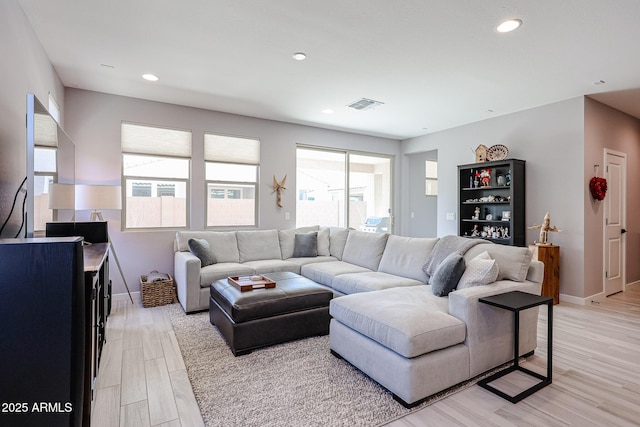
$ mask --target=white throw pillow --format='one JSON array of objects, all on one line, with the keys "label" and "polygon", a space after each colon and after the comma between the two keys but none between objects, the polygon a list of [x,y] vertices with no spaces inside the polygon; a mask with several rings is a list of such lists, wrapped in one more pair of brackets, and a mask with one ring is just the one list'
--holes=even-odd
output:
[{"label": "white throw pillow", "polygon": [[492,259],[486,250],[468,262],[465,270],[458,284],[457,289],[462,289],[475,286],[487,285],[495,282],[498,276],[499,268],[496,260]]}]

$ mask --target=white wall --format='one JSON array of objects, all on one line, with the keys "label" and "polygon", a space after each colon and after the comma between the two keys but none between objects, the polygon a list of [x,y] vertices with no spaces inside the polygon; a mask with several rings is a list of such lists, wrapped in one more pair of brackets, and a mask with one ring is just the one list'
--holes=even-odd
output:
[{"label": "white wall", "polygon": [[[190,229],[200,230],[205,228],[204,205],[205,196],[204,173],[203,152],[203,136],[205,131],[257,138],[261,140],[261,158],[259,195],[259,228],[295,228],[296,182],[296,143],[384,154],[399,157],[400,145],[398,141],[223,113],[82,90],[67,88],[65,105],[67,116],[65,129],[76,145],[76,181],[80,184],[120,184],[121,175],[120,124],[125,121],[191,130],[193,138]],[[175,231],[145,231],[121,232],[120,212],[102,212],[109,221],[111,236],[118,253],[129,287],[136,291],[139,287],[139,276],[155,270],[173,273],[173,254],[172,243]],[[282,196],[283,209],[277,207],[275,195],[272,191],[272,178],[274,174],[279,180],[287,174],[287,187]],[[115,287],[115,294],[125,291],[115,267],[111,274]],[[77,220],[87,220],[89,211],[77,215]],[[395,190],[399,190],[399,180],[395,179]],[[291,214],[290,220],[285,220],[285,211]]]},{"label": "white wall", "polygon": [[[26,96],[28,92],[34,93],[43,104],[47,107],[49,91],[62,106],[64,102],[64,88],[21,8],[15,0],[2,0],[0,6],[0,77],[0,227],[9,214],[14,196],[26,174]],[[24,195],[22,193],[15,210],[0,237],[14,237],[20,228],[21,220],[21,202]]]},{"label": "white wall", "polygon": [[[509,157],[526,160],[526,225],[540,224],[546,212],[550,212],[552,223],[562,229],[562,233],[552,233],[550,240],[561,247],[560,290],[563,294],[584,297],[584,211],[584,98],[580,97],[423,136],[402,141],[402,183],[409,179],[406,154],[438,149],[439,193],[437,211],[437,235],[457,234],[457,220],[451,221],[446,220],[446,212],[457,213],[457,165],[475,162],[474,150],[480,143],[485,145],[504,144],[509,148]],[[403,186],[401,194],[403,211],[403,232],[407,231],[409,211],[404,207],[408,204],[407,186]],[[537,230],[527,230],[527,241],[531,243],[538,238]]]}]

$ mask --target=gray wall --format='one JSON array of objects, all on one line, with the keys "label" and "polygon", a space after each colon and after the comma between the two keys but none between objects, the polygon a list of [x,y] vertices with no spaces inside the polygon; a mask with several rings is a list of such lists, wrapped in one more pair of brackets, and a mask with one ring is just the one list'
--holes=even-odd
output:
[{"label": "gray wall", "polygon": [[[399,141],[254,118],[94,92],[66,88],[67,132],[76,145],[76,181],[80,184],[119,184],[121,176],[120,126],[122,121],[126,121],[191,130],[193,138],[190,229],[200,230],[205,228],[204,203],[205,188],[204,179],[203,136],[205,131],[257,138],[261,140],[259,228],[295,228],[296,179],[296,143],[385,154],[398,157],[400,152]],[[110,232],[130,288],[139,289],[139,276],[155,270],[173,273],[173,241],[175,231],[143,231],[121,232],[120,212],[105,212],[104,216],[109,222]],[[272,175],[280,178],[287,174],[287,187],[282,196],[283,209],[278,208],[272,189]],[[113,269],[115,293],[125,292],[118,273]],[[90,212],[79,212],[76,220],[86,220]],[[399,179],[394,178],[396,193],[399,187]],[[285,220],[285,211],[291,214],[291,220]]]},{"label": "gray wall", "polygon": [[[64,102],[64,88],[17,1],[13,0],[2,0],[0,4],[0,74],[0,161],[0,227],[9,214],[14,196],[26,174],[26,94],[30,92],[35,94],[46,107],[48,103],[49,91],[61,106]],[[19,231],[21,220],[21,203],[25,193],[21,193],[15,210],[0,237],[12,237]]]},{"label": "gray wall", "polygon": [[405,155],[409,169],[409,179],[406,186],[408,187],[408,201],[404,210],[408,209],[406,235],[414,237],[437,237],[437,206],[438,196],[425,196],[425,164],[426,160],[433,160],[437,161],[437,150],[430,151]]},{"label": "gray wall", "polygon": [[[540,224],[546,212],[550,212],[552,223],[562,229],[562,233],[552,233],[550,240],[561,247],[561,266],[560,281],[562,294],[580,297],[584,296],[584,196],[584,98],[580,97],[455,128],[407,140],[402,142],[402,183],[408,179],[407,154],[433,150],[438,150],[439,192],[437,210],[437,235],[457,234],[457,221],[446,220],[446,213],[457,213],[457,165],[475,162],[473,150],[480,144],[490,145],[503,144],[509,148],[509,157],[526,160],[526,225]],[[538,237],[537,230],[527,230],[527,241],[533,243]],[[401,198],[405,207],[408,202],[407,186],[402,186]],[[408,210],[402,212],[403,231],[407,232]]]}]

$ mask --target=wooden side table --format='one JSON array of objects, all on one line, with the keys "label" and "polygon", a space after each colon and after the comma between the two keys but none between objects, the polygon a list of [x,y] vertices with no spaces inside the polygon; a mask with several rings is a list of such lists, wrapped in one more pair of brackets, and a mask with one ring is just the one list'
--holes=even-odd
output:
[{"label": "wooden side table", "polygon": [[529,249],[533,252],[533,258],[543,262],[545,267],[544,272],[541,295],[553,298],[553,304],[559,304],[559,274],[560,252],[559,246],[551,245],[535,245],[529,245]]},{"label": "wooden side table", "polygon": [[[516,403],[552,383],[552,347],[553,301],[551,298],[519,291],[513,291],[506,293],[480,298],[479,302],[510,311],[514,313],[514,357],[512,366],[504,370],[498,372],[478,382],[479,386],[488,390],[512,403]],[[546,304],[548,309],[547,346],[547,368],[546,377],[519,365],[519,316],[521,311]],[[490,383],[516,370],[527,374],[540,380],[540,382],[529,388],[513,396],[507,394],[491,385]]]}]

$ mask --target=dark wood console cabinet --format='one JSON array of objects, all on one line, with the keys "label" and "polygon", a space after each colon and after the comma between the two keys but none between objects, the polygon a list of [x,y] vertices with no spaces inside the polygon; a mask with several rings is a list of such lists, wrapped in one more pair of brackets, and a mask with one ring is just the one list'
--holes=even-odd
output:
[{"label": "dark wood console cabinet", "polygon": [[82,237],[60,237],[58,238],[0,239],[0,355],[0,404],[7,406],[0,413],[0,425],[23,426],[43,425],[52,426],[90,426],[91,404],[102,346],[105,340],[105,327],[110,305],[110,287],[108,261],[108,242],[82,246]]},{"label": "dark wood console cabinet", "polygon": [[86,298],[87,302],[85,313],[86,318],[91,320],[85,332],[87,341],[85,367],[86,372],[84,390],[85,395],[84,402],[84,425],[90,425],[91,403],[94,397],[98,368],[103,346],[106,339],[106,323],[110,308],[111,288],[109,277],[108,243],[95,243],[89,246],[84,246],[84,270],[86,291],[91,294]]}]

